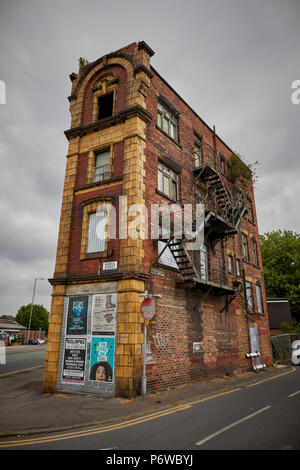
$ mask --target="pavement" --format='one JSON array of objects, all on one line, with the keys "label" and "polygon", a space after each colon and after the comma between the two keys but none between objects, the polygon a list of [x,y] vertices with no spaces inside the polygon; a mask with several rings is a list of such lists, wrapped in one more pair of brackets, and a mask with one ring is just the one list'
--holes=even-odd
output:
[{"label": "pavement", "polygon": [[66,393],[42,394],[43,366],[37,366],[24,371],[4,374],[0,374],[0,437],[17,436],[39,434],[98,425],[109,424],[170,408],[197,400],[206,399],[241,388],[251,386],[262,381],[271,380],[294,369],[290,366],[278,367],[272,366],[258,372],[251,371],[226,377],[212,378],[155,393],[147,393],[145,397],[139,396],[132,399],[127,399],[87,394],[72,394]]}]

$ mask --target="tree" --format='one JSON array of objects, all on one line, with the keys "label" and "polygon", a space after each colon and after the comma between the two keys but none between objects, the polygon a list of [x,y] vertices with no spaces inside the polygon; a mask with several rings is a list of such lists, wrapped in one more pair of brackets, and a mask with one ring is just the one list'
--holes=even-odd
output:
[{"label": "tree", "polygon": [[[31,323],[30,330],[40,330],[48,332],[49,320],[49,313],[46,308],[42,305],[34,304],[33,306]],[[29,327],[30,314],[31,308],[31,304],[20,307],[16,316],[16,321],[17,321],[24,326]]]},{"label": "tree", "polygon": [[300,235],[290,230],[277,231],[267,232],[260,236],[262,254],[263,268],[267,297],[285,297],[289,299],[291,307],[292,317],[298,322],[300,322]]},{"label": "tree", "polygon": [[281,330],[285,333],[300,333],[300,323],[297,323],[297,321],[293,319],[292,322],[292,326],[287,322],[282,322],[280,326]]}]

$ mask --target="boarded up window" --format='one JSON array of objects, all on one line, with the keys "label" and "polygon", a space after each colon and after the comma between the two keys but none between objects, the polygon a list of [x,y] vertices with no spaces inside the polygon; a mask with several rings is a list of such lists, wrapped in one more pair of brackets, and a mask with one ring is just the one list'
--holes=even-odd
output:
[{"label": "boarded up window", "polygon": [[[160,258],[159,258],[158,262],[163,265],[177,269],[179,269],[177,264],[173,256],[169,247],[167,247]],[[166,244],[166,243],[162,241],[158,241],[158,254],[160,254],[164,248]]]},{"label": "boarded up window", "polygon": [[106,223],[106,212],[97,212],[90,214],[89,219],[88,243],[87,246],[87,253],[102,252],[105,250]]}]

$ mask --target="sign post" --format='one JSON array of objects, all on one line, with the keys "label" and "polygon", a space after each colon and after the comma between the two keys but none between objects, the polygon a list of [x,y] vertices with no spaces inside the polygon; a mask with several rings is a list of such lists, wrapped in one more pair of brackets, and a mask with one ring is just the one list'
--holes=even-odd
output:
[{"label": "sign post", "polygon": [[142,396],[146,396],[146,382],[147,384],[146,375],[146,358],[147,336],[147,326],[149,326],[149,321],[154,317],[155,313],[155,297],[162,297],[159,295],[148,294],[147,290],[145,293],[139,295],[145,297],[141,305],[141,314],[144,320],[144,353],[143,364],[142,387]]}]

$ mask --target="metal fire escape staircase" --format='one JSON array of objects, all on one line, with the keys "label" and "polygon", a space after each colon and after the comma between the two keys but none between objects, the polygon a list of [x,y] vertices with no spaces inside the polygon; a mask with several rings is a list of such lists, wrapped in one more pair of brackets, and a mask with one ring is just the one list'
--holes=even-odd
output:
[{"label": "metal fire escape staircase", "polygon": [[230,235],[236,234],[242,217],[247,211],[245,203],[245,198],[243,192],[239,192],[235,199],[231,196],[224,182],[225,178],[218,163],[216,152],[207,145],[203,145],[201,149],[201,153],[196,160],[196,166],[194,170],[195,183],[200,182],[205,183],[207,192],[204,198],[205,210],[205,233],[206,239],[210,239],[214,245],[219,241]]},{"label": "metal fire escape staircase", "polygon": [[186,251],[184,240],[180,239],[180,240],[171,239],[168,245],[175,261],[185,281],[196,281],[200,279],[200,276],[187,250]]},{"label": "metal fire escape staircase", "polygon": [[[214,250],[217,243],[228,236],[236,234],[241,219],[247,210],[245,205],[243,192],[240,192],[236,198],[232,198],[224,182],[224,178],[221,174],[217,161],[216,154],[209,146],[202,146],[201,151],[194,173],[195,183],[200,182],[205,183],[206,189],[206,193],[204,197],[205,217],[204,223],[205,229],[205,242],[209,242],[210,246]],[[189,252],[186,248],[186,239],[177,239],[170,233],[169,237],[159,237],[165,244],[154,265],[158,263],[165,250],[169,250],[182,276],[185,283],[203,288],[205,287],[206,295],[213,290],[220,295],[227,295],[235,297],[237,293],[236,289],[233,285],[229,285],[225,260],[220,257],[218,258],[213,256],[209,264],[203,262],[203,253],[198,251],[198,255],[193,252]],[[196,221],[193,222],[193,231],[196,226]]]},{"label": "metal fire escape staircase", "polygon": [[189,253],[186,247],[187,240],[183,239],[176,239],[171,237],[167,239],[160,238],[165,244],[154,265],[158,263],[165,250],[169,249],[181,275],[182,275],[184,284],[193,287],[197,287],[205,290],[206,292],[205,296],[214,289],[217,295],[229,295],[234,293],[234,289],[227,283],[224,261],[218,258],[210,260],[210,267],[202,257],[202,250],[197,250]]}]

